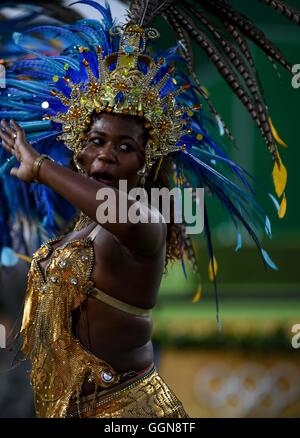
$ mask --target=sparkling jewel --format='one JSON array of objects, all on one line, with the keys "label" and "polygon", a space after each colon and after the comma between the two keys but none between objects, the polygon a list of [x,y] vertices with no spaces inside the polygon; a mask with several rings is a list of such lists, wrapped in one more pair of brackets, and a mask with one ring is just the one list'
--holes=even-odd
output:
[{"label": "sparkling jewel", "polygon": [[78,284],[78,280],[76,278],[72,278],[71,280],[71,284],[73,285],[77,285]]},{"label": "sparkling jewel", "polygon": [[107,371],[103,371],[101,374],[102,380],[106,382],[109,382],[113,380],[113,374],[112,376],[111,372]]},{"label": "sparkling jewel", "polygon": [[52,283],[57,283],[58,279],[56,276],[51,276],[50,279]]},{"label": "sparkling jewel", "polygon": [[124,49],[126,53],[131,53],[135,50],[134,49],[133,47],[128,45],[128,47],[127,45]]},{"label": "sparkling jewel", "polygon": [[43,295],[46,291],[47,289],[47,286],[46,285],[42,286],[42,287],[40,291]]}]

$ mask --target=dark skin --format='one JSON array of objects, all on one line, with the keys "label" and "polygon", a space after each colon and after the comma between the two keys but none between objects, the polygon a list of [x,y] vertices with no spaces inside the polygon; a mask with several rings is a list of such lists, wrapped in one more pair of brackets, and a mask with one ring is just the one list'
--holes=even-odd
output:
[{"label": "dark skin", "polygon": [[[139,119],[129,116],[101,113],[91,127],[86,145],[81,154],[80,161],[87,175],[83,175],[48,160],[43,160],[39,173],[39,181],[54,190],[91,218],[94,222],[80,231],[73,231],[63,237],[60,241],[53,245],[53,250],[68,241],[86,237],[97,223],[96,210],[102,201],[96,200],[96,194],[99,188],[112,187],[117,197],[126,195],[117,189],[119,179],[127,179],[128,190],[138,185],[139,179],[137,172],[144,165],[145,129]],[[157,223],[103,223],[94,243],[95,253],[95,262],[92,279],[97,287],[110,295],[127,303],[144,308],[152,308],[155,304],[164,267],[165,258],[167,225],[161,221]],[[153,362],[153,354],[151,340],[152,323],[150,318],[136,316],[120,311],[93,298],[87,298],[84,304],[84,311],[88,314],[90,335],[88,340],[87,329],[83,315],[76,308],[73,312],[74,330],[83,346],[97,356],[111,364],[114,369],[120,372],[144,369]],[[9,126],[7,122],[1,120],[1,126],[6,130],[0,132],[4,148],[17,157],[20,162],[20,167],[11,169],[11,174],[24,181],[29,182],[33,180],[33,163],[39,155],[26,140],[25,133],[19,125],[12,121]],[[113,180],[108,180],[106,185],[99,177],[99,171],[107,170],[113,176]],[[46,259],[40,263],[43,272],[50,260]],[[90,392],[87,385],[85,393]],[[149,210],[142,213],[149,215]]]}]

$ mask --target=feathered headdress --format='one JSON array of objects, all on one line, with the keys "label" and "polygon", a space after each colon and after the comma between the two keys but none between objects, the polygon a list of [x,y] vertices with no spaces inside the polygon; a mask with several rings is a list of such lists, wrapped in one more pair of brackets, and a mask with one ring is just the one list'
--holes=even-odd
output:
[{"label": "feathered headdress", "polygon": [[[259,85],[258,78],[244,35],[258,44],[269,56],[287,67],[287,63],[279,52],[246,18],[230,7],[227,1],[215,0],[194,2],[182,1],[131,1],[126,25],[119,27],[113,22],[108,4],[104,7],[92,0],[75,2],[91,5],[101,14],[101,20],[85,19],[77,21],[71,25],[56,25],[38,26],[14,35],[14,39],[31,57],[18,59],[7,72],[7,87],[0,94],[0,117],[14,118],[26,130],[28,140],[41,152],[47,153],[65,166],[71,157],[75,158],[82,144],[84,130],[88,125],[93,111],[108,111],[135,114],[144,117],[150,130],[150,141],[146,148],[146,165],[142,172],[146,178],[151,166],[156,165],[158,170],[164,155],[172,153],[175,185],[179,187],[204,187],[216,197],[227,210],[237,230],[237,248],[242,247],[240,225],[244,226],[255,242],[266,266],[277,268],[261,245],[256,232],[260,226],[271,237],[270,221],[257,201],[246,171],[230,159],[220,140],[219,129],[232,136],[210,101],[206,91],[200,84],[194,73],[190,38],[194,38],[201,48],[205,50],[219,71],[246,107],[256,122],[275,161],[273,175],[277,196],[284,196],[286,181],[286,170],[279,155],[277,143],[282,143],[273,126]],[[66,216],[58,212],[67,206],[66,200],[54,205],[51,189],[33,183],[28,186],[12,177],[6,176],[1,180],[4,187],[0,209],[0,223],[9,225],[2,234],[1,246],[14,246],[11,232],[15,222],[25,217],[27,221],[42,221],[45,229],[53,233],[57,230]],[[168,50],[157,50],[152,43],[151,32],[157,36],[157,32],[149,27],[155,18],[162,15],[177,33],[178,44]],[[26,37],[38,32],[44,36],[44,41],[54,36],[63,47],[59,55],[47,56],[26,46]],[[205,205],[204,226],[210,260],[209,275],[216,288],[216,260],[214,256],[207,208]],[[186,235],[180,245],[182,263],[184,252],[198,271],[190,236]],[[298,23],[300,14],[277,1],[266,1]],[[222,21],[227,33],[225,37],[211,20],[210,15]],[[18,198],[31,199],[26,208],[20,209]],[[13,165],[14,158],[2,165],[2,175]],[[149,99],[144,100],[145,90],[149,90]],[[206,105],[211,110],[212,118],[206,111]],[[3,151],[2,161],[8,156]],[[283,205],[278,213],[283,216]],[[38,211],[33,204],[43,209]],[[200,297],[197,291],[195,301]],[[14,198],[9,196],[13,190]]]}]

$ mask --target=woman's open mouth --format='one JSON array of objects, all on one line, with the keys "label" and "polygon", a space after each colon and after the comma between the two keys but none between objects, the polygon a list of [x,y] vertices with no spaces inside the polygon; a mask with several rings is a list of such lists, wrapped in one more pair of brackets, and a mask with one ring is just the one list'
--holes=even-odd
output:
[{"label": "woman's open mouth", "polygon": [[104,171],[95,172],[91,177],[97,181],[106,185],[112,186],[116,185],[116,179],[110,172]]}]

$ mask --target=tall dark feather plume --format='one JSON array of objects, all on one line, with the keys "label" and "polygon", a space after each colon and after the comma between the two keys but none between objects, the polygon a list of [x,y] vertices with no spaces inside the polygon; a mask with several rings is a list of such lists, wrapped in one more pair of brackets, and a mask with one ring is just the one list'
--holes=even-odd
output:
[{"label": "tall dark feather plume", "polygon": [[[229,0],[186,0],[182,1],[174,0],[135,0],[130,2],[128,17],[133,22],[148,26],[159,16],[163,16],[173,29],[178,40],[182,41],[182,53],[187,62],[189,72],[197,83],[191,39],[195,41],[202,50],[204,50],[219,72],[247,109],[258,126],[272,156],[278,162],[278,155],[269,120],[268,109],[252,55],[247,43],[247,39],[253,41],[266,55],[276,69],[275,61],[291,72],[291,65],[280,51],[248,17],[230,5]],[[300,12],[281,0],[257,0],[270,7],[296,24],[300,25]],[[208,98],[204,95],[213,115],[219,117],[229,138],[233,140],[232,135]]]},{"label": "tall dark feather plume", "polygon": [[236,27],[240,29],[245,36],[251,40],[269,56],[274,59],[289,71],[291,71],[291,65],[284,57],[280,51],[264,34],[261,30],[250,21],[247,17],[236,10],[229,5],[228,2],[221,0],[196,0],[207,10],[217,16],[222,20],[226,20],[231,23],[236,25]]},{"label": "tall dark feather plume", "polygon": [[[255,64],[253,57],[246,39],[245,38],[236,26],[225,21],[224,26],[225,28],[235,41],[241,52],[249,64],[250,68],[251,68],[254,75],[261,95],[264,102],[266,103],[266,99],[265,99],[263,87],[257,70]],[[272,58],[268,57],[269,60],[272,64],[276,71],[277,67],[275,63]]]},{"label": "tall dark feather plume", "polygon": [[213,104],[205,92],[202,90],[201,85],[197,77],[195,72],[194,57],[191,40],[189,35],[187,31],[183,28],[171,14],[164,14],[165,19],[174,30],[177,36],[177,41],[181,40],[183,47],[181,51],[184,58],[187,62],[187,66],[189,73],[192,77],[194,81],[198,86],[198,90],[202,96],[206,101],[209,108],[214,117],[218,117],[223,126],[224,131],[227,136],[234,146],[236,146],[236,142],[234,137],[228,128],[221,116],[217,111]]},{"label": "tall dark feather plume", "polygon": [[165,13],[163,17],[175,32],[177,41],[180,41],[181,45],[180,50],[181,54],[187,62],[187,66],[190,74],[195,71],[194,52],[193,54],[191,39],[187,31],[182,27],[180,25],[172,16]]},{"label": "tall dark feather plume", "polygon": [[[225,54],[230,64],[232,64],[237,72],[241,75],[254,101],[257,114],[261,123],[261,132],[267,143],[270,147],[274,142],[270,127],[268,123],[266,123],[269,117],[265,104],[262,98],[258,84],[252,73],[251,68],[231,43],[222,37],[220,33],[212,23],[204,14],[192,7],[190,9],[191,14],[198,19],[202,25],[206,27]],[[185,0],[182,4],[186,7],[190,6]]]},{"label": "tall dark feather plume", "polygon": [[172,13],[181,24],[183,26],[189,31],[191,35],[197,43],[207,54],[227,83],[244,105],[255,121],[263,136],[274,159],[277,159],[277,151],[273,139],[268,137],[265,132],[265,128],[262,124],[261,117],[260,118],[261,107],[256,108],[252,100],[244,86],[240,81],[237,75],[231,66],[226,56],[225,58],[209,39],[206,34],[204,34],[190,17],[183,12],[179,12],[175,6],[172,11]]},{"label": "tall dark feather plume", "polygon": [[145,27],[151,25],[155,18],[163,14],[172,4],[177,3],[178,0],[133,0],[130,4],[128,15],[129,22],[136,23],[140,25]]},{"label": "tall dark feather plume", "polygon": [[[256,69],[253,57],[250,50],[247,42],[245,38],[236,26],[231,23],[228,23],[225,19],[224,24],[225,28],[235,41],[236,43],[247,60],[253,71],[262,94],[263,96],[263,91],[257,70]],[[269,56],[268,55],[268,59],[271,64],[272,64],[274,69],[279,77],[280,77],[279,72],[278,74],[277,66],[274,60]]]},{"label": "tall dark feather plume", "polygon": [[300,25],[300,13],[294,8],[283,1],[281,0],[258,0],[261,2],[271,7],[276,11],[280,13],[291,21],[299,25]]}]

